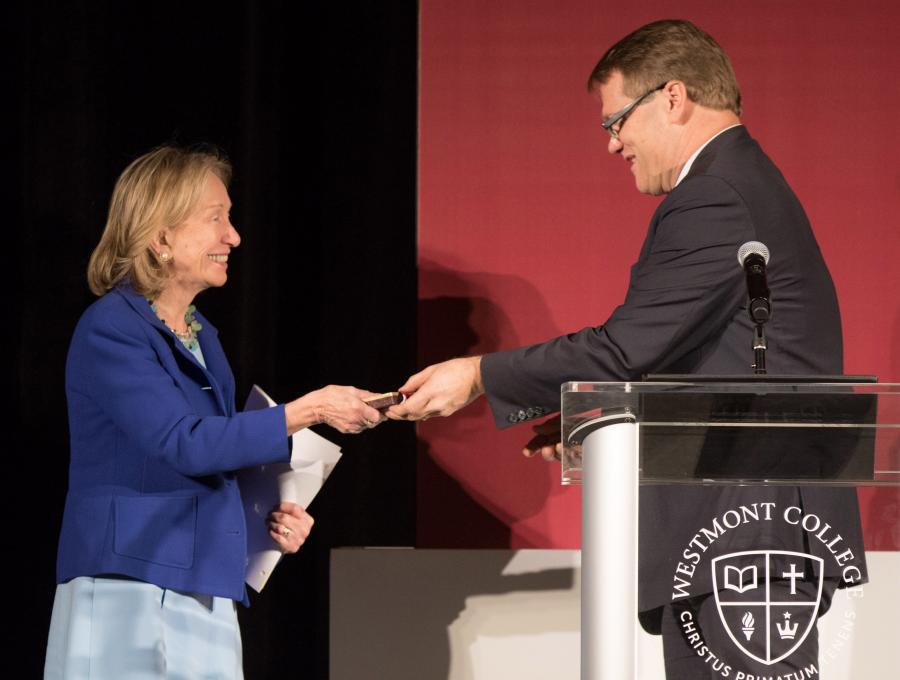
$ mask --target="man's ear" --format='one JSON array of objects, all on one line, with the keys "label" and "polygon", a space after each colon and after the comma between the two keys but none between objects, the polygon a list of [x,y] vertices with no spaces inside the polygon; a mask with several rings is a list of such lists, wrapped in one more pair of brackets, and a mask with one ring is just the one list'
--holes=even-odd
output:
[{"label": "man's ear", "polygon": [[667,107],[667,113],[671,121],[682,123],[689,114],[691,106],[686,87],[683,81],[677,80],[671,80],[665,87],[661,93],[666,99]]}]

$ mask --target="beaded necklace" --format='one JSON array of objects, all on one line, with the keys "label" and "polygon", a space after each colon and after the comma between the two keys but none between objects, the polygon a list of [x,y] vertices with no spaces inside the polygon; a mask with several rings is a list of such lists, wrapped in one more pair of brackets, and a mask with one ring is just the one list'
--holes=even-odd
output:
[{"label": "beaded necklace", "polygon": [[168,324],[159,314],[158,308],[153,301],[148,299],[151,309],[161,321],[175,336],[184,346],[188,350],[193,352],[199,347],[197,335],[202,329],[202,324],[195,319],[194,312],[197,310],[194,304],[189,305],[185,314],[184,319],[187,330],[183,332],[177,331]]}]

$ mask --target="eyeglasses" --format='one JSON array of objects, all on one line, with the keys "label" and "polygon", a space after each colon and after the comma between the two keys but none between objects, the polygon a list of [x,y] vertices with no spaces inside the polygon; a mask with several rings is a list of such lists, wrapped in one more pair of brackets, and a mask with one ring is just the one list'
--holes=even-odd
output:
[{"label": "eyeglasses", "polygon": [[619,134],[621,129],[628,117],[639,104],[646,98],[657,91],[662,90],[669,83],[667,81],[649,90],[633,100],[623,108],[613,114],[602,123],[602,127],[615,139],[619,139]]}]

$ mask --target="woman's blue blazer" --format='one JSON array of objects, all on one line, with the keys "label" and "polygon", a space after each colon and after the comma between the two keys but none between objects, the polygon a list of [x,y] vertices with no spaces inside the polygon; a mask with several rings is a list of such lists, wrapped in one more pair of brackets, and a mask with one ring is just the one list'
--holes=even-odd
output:
[{"label": "woman's blue blazer", "polygon": [[283,406],[237,414],[234,379],[214,327],[200,315],[199,341],[207,368],[202,367],[155,315],[145,299],[123,285],[100,298],[85,311],[76,327],[67,357],[66,384],[71,446],[69,481],[57,559],[57,581],[63,582],[78,576],[122,575],[171,589],[222,596],[246,602],[244,575],[247,558],[245,517],[234,471],[244,467],[290,460]]}]

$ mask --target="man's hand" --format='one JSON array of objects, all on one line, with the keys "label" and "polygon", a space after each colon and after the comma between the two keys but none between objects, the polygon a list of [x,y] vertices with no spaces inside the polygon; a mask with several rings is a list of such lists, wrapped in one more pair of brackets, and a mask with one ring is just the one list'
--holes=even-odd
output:
[{"label": "man's hand", "polygon": [[467,405],[484,393],[480,370],[481,356],[454,359],[430,366],[409,378],[398,390],[408,397],[402,404],[391,406],[386,412],[387,417],[396,420],[422,420],[435,416],[448,416]]},{"label": "man's hand", "polygon": [[558,415],[532,427],[535,434],[525,445],[522,452],[525,456],[530,458],[539,454],[547,461],[560,460],[562,455],[561,430],[560,416]]}]

